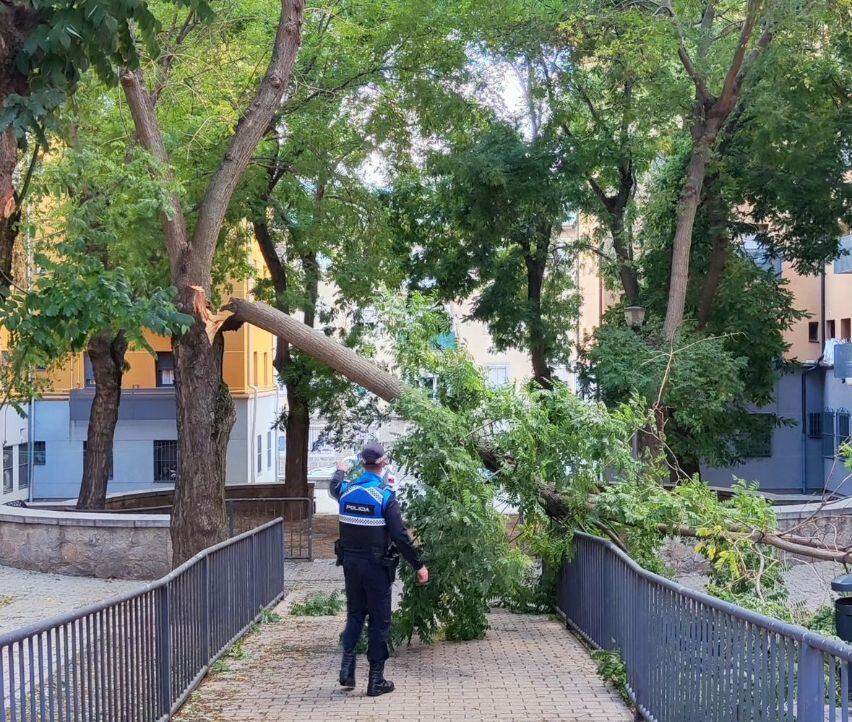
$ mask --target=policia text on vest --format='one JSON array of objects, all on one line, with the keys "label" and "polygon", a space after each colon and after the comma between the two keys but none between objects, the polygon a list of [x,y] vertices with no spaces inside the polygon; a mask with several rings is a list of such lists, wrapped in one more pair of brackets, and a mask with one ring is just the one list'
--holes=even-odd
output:
[{"label": "policia text on vest", "polygon": [[339,521],[340,537],[335,546],[339,564],[343,566],[347,603],[347,620],[342,639],[344,648],[339,684],[350,689],[355,686],[355,649],[367,617],[369,617],[367,658],[370,666],[367,695],[376,696],[393,691],[393,683],[384,679],[384,667],[388,654],[388,639],[391,617],[391,591],[400,554],[417,572],[418,583],[428,582],[428,573],[404,525],[394,492],[383,482],[381,474],[388,461],[384,449],[379,443],[369,443],[362,449],[361,458],[365,471],[360,477],[350,482],[343,481],[349,465],[340,462],[330,485],[330,493],[339,502]]}]

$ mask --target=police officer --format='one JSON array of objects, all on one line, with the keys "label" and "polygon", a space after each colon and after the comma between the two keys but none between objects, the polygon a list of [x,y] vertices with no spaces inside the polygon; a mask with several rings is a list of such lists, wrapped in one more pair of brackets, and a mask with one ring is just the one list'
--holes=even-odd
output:
[{"label": "police officer", "polygon": [[383,483],[381,474],[388,461],[383,446],[378,443],[367,443],[360,454],[365,473],[352,482],[343,482],[349,467],[345,462],[339,462],[330,486],[330,494],[339,501],[339,520],[340,538],[337,545],[338,562],[343,564],[347,602],[347,620],[343,635],[343,655],[339,680],[342,687],[355,687],[355,648],[363,628],[365,617],[369,616],[368,660],[370,665],[367,695],[376,696],[394,691],[393,683],[384,679],[384,666],[388,655],[388,640],[391,618],[391,590],[398,558],[391,548],[392,542],[407,562],[416,570],[418,583],[425,584],[430,576],[405,528],[394,492]]}]

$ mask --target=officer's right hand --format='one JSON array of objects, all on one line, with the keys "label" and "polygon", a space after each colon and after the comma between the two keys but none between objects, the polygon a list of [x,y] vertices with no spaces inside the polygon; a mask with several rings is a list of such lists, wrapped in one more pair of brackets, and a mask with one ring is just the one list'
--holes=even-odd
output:
[{"label": "officer's right hand", "polygon": [[350,466],[345,460],[341,460],[337,462],[337,470],[345,472],[349,472]]},{"label": "officer's right hand", "polygon": [[423,585],[429,581],[429,572],[427,567],[423,565],[416,573],[417,584]]}]

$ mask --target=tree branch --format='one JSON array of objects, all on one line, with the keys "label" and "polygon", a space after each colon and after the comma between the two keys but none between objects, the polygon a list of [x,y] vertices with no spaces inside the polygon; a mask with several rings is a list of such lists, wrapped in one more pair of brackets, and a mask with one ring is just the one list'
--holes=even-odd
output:
[{"label": "tree branch", "polygon": [[685,70],[695,85],[697,93],[703,102],[709,104],[715,101],[707,86],[704,78],[695,66],[685,46],[681,43],[678,49],[678,55]]},{"label": "tree branch", "polygon": [[[133,70],[126,69],[121,73],[120,79],[140,144],[149,152],[162,167],[162,172],[166,181],[170,183],[173,179],[168,155],[151,98],[146,88],[141,69]],[[165,212],[160,214],[170,263],[171,281],[175,284],[184,271],[184,255],[188,249],[189,243],[181,202],[178,194],[173,192],[169,195],[172,206],[170,213]]]},{"label": "tree branch", "polygon": [[207,286],[210,282],[209,272],[218,237],[233,193],[251,159],[253,153],[267,129],[277,110],[290,79],[300,44],[304,7],[304,0],[282,0],[282,9],[272,56],[267,72],[259,87],[254,99],[238,123],[229,147],[219,167],[214,174],[199,206],[198,219],[191,241],[193,267],[185,269],[189,282]]}]

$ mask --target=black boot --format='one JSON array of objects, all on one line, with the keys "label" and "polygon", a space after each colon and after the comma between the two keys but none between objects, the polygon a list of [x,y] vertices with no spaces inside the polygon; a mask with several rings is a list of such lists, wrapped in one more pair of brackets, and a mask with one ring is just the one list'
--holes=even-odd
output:
[{"label": "black boot", "polygon": [[384,662],[372,662],[371,660],[370,664],[367,693],[368,696],[379,696],[383,694],[392,692],[395,688],[392,682],[384,679]]},{"label": "black boot", "polygon": [[356,652],[347,652],[343,651],[339,680],[341,686],[348,688],[355,688]]}]

